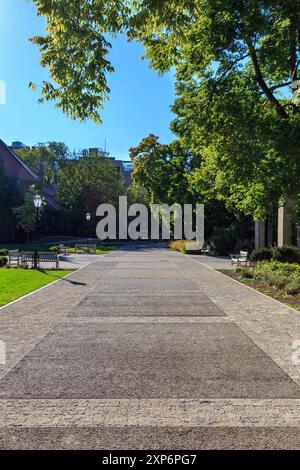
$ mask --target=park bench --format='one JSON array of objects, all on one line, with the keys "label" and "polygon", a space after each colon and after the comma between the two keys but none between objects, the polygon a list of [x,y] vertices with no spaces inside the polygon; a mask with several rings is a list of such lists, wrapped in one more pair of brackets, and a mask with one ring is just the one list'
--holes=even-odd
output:
[{"label": "park bench", "polygon": [[10,265],[17,264],[17,266],[19,266],[21,257],[21,252],[20,254],[19,250],[10,250],[8,254],[9,264]]},{"label": "park bench", "polygon": [[96,254],[96,250],[97,248],[96,244],[76,244],[75,247],[75,253],[87,253],[91,254],[92,253]]},{"label": "park bench", "polygon": [[[59,256],[57,253],[45,252],[38,252],[38,265],[39,267],[41,263],[55,263],[56,269],[60,268],[59,267]],[[28,262],[29,264],[30,262],[32,267],[34,265],[34,261],[35,253],[33,252],[23,252],[21,255],[21,263],[22,267],[28,266]]]},{"label": "park bench", "polygon": [[59,244],[59,254],[63,254],[61,255],[65,256],[69,254],[69,252],[68,248],[63,245],[65,244]]},{"label": "park bench", "polygon": [[249,261],[248,255],[248,251],[240,251],[240,253],[238,254],[231,254],[231,263],[232,265],[236,264],[238,266],[245,264],[245,266],[247,266]]},{"label": "park bench", "polygon": [[33,267],[34,259],[34,252],[22,252],[21,255],[21,265],[23,268],[28,266],[28,262],[29,264],[30,262]]},{"label": "park bench", "polygon": [[204,245],[201,251],[202,254],[205,255],[210,255],[211,249],[210,245]]}]

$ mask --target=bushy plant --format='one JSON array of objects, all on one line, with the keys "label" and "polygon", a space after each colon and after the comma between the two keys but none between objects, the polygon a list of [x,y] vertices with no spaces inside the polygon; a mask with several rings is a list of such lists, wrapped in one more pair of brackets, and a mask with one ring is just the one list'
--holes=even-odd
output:
[{"label": "bushy plant", "polygon": [[214,248],[219,255],[226,255],[230,254],[230,252],[234,251],[234,247],[236,246],[237,242],[237,234],[235,229],[229,228],[221,228],[216,230],[211,236],[208,243],[210,245]]},{"label": "bushy plant", "polygon": [[7,256],[9,252],[9,250],[4,248],[0,248],[0,256]]},{"label": "bushy plant", "polygon": [[265,273],[265,275],[263,279],[269,283],[270,285],[278,290],[285,290],[285,289],[289,282],[289,278],[279,273],[274,273],[268,272],[270,273]]},{"label": "bushy plant", "polygon": [[[254,250],[251,254],[250,259],[255,262],[264,261],[272,261],[282,263],[300,263],[300,251],[297,247],[291,246],[282,246],[284,247],[266,248],[262,248]],[[279,267],[275,268],[278,269]]]},{"label": "bushy plant", "polygon": [[186,245],[187,241],[185,240],[176,240],[171,242],[170,241],[169,247],[174,250],[184,253],[186,253]]},{"label": "bushy plant", "polygon": [[300,292],[300,277],[296,277],[298,278],[294,278],[287,284],[286,289],[286,293],[289,295],[298,295]]},{"label": "bushy plant", "polygon": [[264,281],[270,286],[288,295],[298,295],[300,292],[300,265],[287,263],[276,262],[270,261],[272,262],[262,262],[255,267],[240,270],[241,279],[253,279],[257,281]]},{"label": "bushy plant", "polygon": [[244,239],[246,240],[238,240],[238,241],[234,248],[234,253],[238,253],[241,251],[247,251],[248,253],[252,253],[254,248],[253,242],[250,240]]},{"label": "bushy plant", "polygon": [[7,257],[3,256],[0,256],[0,267],[1,267],[6,265],[8,261]]},{"label": "bushy plant", "polygon": [[250,256],[251,261],[257,262],[260,261],[269,261],[271,260],[273,255],[272,250],[273,249],[267,248],[260,248],[253,251]]},{"label": "bushy plant", "polygon": [[59,246],[53,246],[49,248],[49,251],[55,253],[59,253],[60,251],[60,250]]},{"label": "bushy plant", "polygon": [[246,279],[253,279],[255,277],[254,274],[251,269],[241,269],[240,273],[241,277],[241,278]]},{"label": "bushy plant", "polygon": [[285,276],[300,276],[300,265],[298,264],[284,263],[272,261],[271,263],[264,263],[260,265],[260,269],[264,271],[273,272],[279,273]]},{"label": "bushy plant", "polygon": [[273,254],[272,259],[275,261],[291,263],[300,263],[300,251],[297,247],[285,245],[287,246],[277,247],[273,249]]}]

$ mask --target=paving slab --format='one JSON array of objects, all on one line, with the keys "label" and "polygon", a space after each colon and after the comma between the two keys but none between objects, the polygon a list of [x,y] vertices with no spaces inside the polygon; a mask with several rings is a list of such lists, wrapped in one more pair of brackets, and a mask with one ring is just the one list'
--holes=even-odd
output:
[{"label": "paving slab", "polygon": [[165,279],[169,281],[173,279],[182,279],[182,273],[177,269],[165,269],[161,268],[157,270],[158,269],[148,269],[150,268],[145,269],[139,268],[141,269],[119,269],[115,268],[110,274],[109,277],[111,278],[124,279],[122,278],[129,279]]},{"label": "paving slab", "polygon": [[186,256],[182,256],[188,261],[181,266],[182,273],[193,279],[193,283],[224,311],[227,316],[250,338],[286,372],[300,385],[300,364],[292,358],[298,354],[294,344],[300,340],[300,313],[296,310],[234,280],[199,261],[192,260]]},{"label": "paving slab", "polygon": [[[5,364],[0,363],[0,378],[17,363],[26,354],[56,325],[91,291],[93,291],[98,280],[93,269],[92,264],[69,275],[69,276],[47,286],[35,292],[0,309],[0,340],[5,342],[6,348],[6,359]],[[101,268],[101,277],[110,271],[111,268]]]},{"label": "paving slab", "polygon": [[149,254],[143,252],[133,253],[135,252],[125,253],[124,251],[120,250],[111,255],[111,258],[117,258],[120,262],[124,263],[131,262],[136,262],[167,263],[176,262],[181,259],[181,254],[177,253],[170,255],[167,251],[163,252],[153,252]]},{"label": "paving slab", "polygon": [[[153,270],[153,269],[157,270],[158,268],[157,262],[152,262],[150,259],[149,261],[141,262],[142,261],[137,262],[131,261],[133,262],[119,262],[116,266],[117,269],[127,269],[125,270],[132,269],[136,270],[145,269],[149,269]],[[173,269],[177,270],[177,264],[173,262],[167,261],[168,262],[162,263],[165,265],[161,267],[165,269],[167,268],[168,270]]]},{"label": "paving slab", "polygon": [[111,295],[97,293],[93,292],[82,300],[70,314],[70,316],[81,317],[120,316],[189,316],[225,316],[224,312],[204,294],[198,293],[196,295],[184,293],[181,295],[174,293],[170,295],[141,295],[140,292],[133,301],[132,295],[125,295],[112,297]]},{"label": "paving slab", "polygon": [[151,449],[156,450],[167,450],[171,449],[178,450],[270,450],[298,450],[300,446],[300,428],[272,428],[264,427],[260,428],[246,427],[242,428],[230,427],[209,428],[205,427],[188,427],[184,426],[155,428],[138,426],[106,427],[77,427],[65,426],[55,428],[51,427],[45,428],[34,427],[8,428],[2,431],[0,435],[0,449],[15,450],[28,450],[32,449],[41,450],[103,450],[111,449],[116,450],[133,449],[146,450]]},{"label": "paving slab", "polygon": [[212,256],[198,255],[188,254],[190,255],[185,255],[185,257],[190,259],[190,262],[193,258],[193,260],[203,264],[205,266],[218,270],[226,269],[227,270],[234,270],[236,269],[236,265],[232,265],[231,262],[231,258],[228,256]]},{"label": "paving slab", "polygon": [[266,398],[300,398],[300,387],[285,373],[234,324],[222,324],[106,324],[71,324],[57,326],[23,359],[0,381],[0,398],[30,399],[61,398],[65,399],[96,398],[101,399],[116,398],[195,398],[199,397]]},{"label": "paving slab", "polygon": [[196,287],[192,281],[184,278],[173,279],[145,278],[130,278],[122,277],[121,279],[111,278],[109,274],[104,276],[102,281],[98,283],[99,291],[106,292],[112,292],[116,295],[122,295],[124,291],[135,290],[140,292],[151,291],[155,295],[169,291],[186,292],[196,290]]}]

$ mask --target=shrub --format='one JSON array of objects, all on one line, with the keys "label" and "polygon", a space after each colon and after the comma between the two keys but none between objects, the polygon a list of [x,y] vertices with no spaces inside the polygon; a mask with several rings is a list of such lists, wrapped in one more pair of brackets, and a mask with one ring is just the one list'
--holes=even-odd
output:
[{"label": "shrub", "polygon": [[170,242],[169,247],[174,250],[179,251],[183,253],[187,252],[186,251],[186,241],[182,240],[177,240]]},{"label": "shrub", "polygon": [[255,250],[251,253],[250,258],[251,260],[256,262],[261,261],[269,261],[272,259],[273,253],[271,249],[269,248],[261,248]]},{"label": "shrub", "polygon": [[59,246],[53,246],[49,248],[49,251],[55,253],[59,253],[60,249]]},{"label": "shrub", "polygon": [[[281,263],[300,263],[300,251],[297,247],[291,246],[282,246],[284,247],[268,248],[263,248],[257,249],[253,251],[250,257],[252,261],[273,261]],[[274,269],[277,269],[281,266],[278,266]]]},{"label": "shrub", "polygon": [[277,290],[289,295],[298,295],[300,292],[300,265],[287,263],[275,262],[263,262],[255,267],[241,270],[241,278],[252,278],[258,281],[263,281]]},{"label": "shrub", "polygon": [[242,269],[240,272],[241,274],[241,278],[248,279],[253,279],[255,277],[253,272],[250,270],[246,269]]},{"label": "shrub", "polygon": [[287,263],[283,263],[275,261],[270,262],[272,263],[261,263],[260,268],[265,270],[266,271],[279,272],[284,275],[289,276],[289,275],[298,274],[300,275],[300,265],[296,264]]},{"label": "shrub", "polygon": [[289,282],[289,278],[278,273],[273,273],[269,272],[271,273],[266,273],[264,279],[266,281],[273,287],[279,290],[285,290],[285,289]]},{"label": "shrub", "polygon": [[288,245],[281,247],[277,247],[273,249],[273,254],[272,259],[275,261],[291,263],[300,263],[300,252],[298,248],[293,246],[289,246]]},{"label": "shrub", "polygon": [[300,292],[300,277],[292,279],[287,285],[286,288],[286,293],[289,295],[298,295]]},{"label": "shrub", "polygon": [[4,248],[0,248],[0,256],[7,256],[9,252],[9,250]]},{"label": "shrub", "polygon": [[7,257],[3,256],[0,256],[0,267],[1,267],[6,265],[8,261]]},{"label": "shrub", "polygon": [[220,228],[215,231],[210,238],[208,244],[212,246],[216,251],[220,255],[227,255],[233,251],[237,243],[237,234],[235,230],[231,228]]},{"label": "shrub", "polygon": [[246,240],[238,240],[238,241],[234,248],[234,253],[238,253],[241,251],[247,251],[248,253],[252,253],[254,248],[253,242],[250,240],[244,239]]}]

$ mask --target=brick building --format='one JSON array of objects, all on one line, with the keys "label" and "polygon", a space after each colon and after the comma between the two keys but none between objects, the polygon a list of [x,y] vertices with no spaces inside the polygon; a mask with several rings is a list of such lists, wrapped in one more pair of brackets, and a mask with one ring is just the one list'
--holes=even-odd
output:
[{"label": "brick building", "polygon": [[41,179],[39,174],[35,171],[15,153],[13,149],[9,147],[0,139],[0,162],[3,166],[5,174],[8,178],[12,178],[27,186],[35,184],[42,188],[42,195],[50,207],[55,210],[60,210],[61,206],[56,199],[57,190],[56,185],[45,184]]}]

